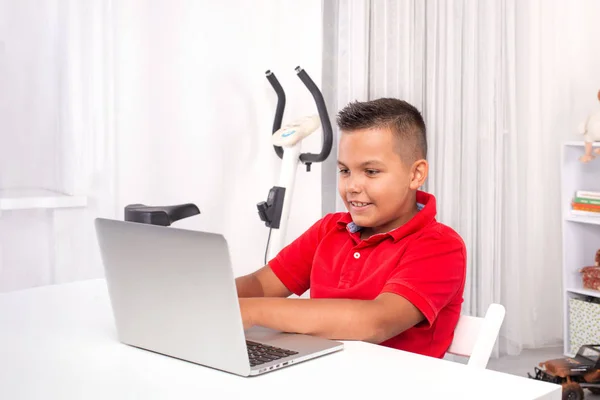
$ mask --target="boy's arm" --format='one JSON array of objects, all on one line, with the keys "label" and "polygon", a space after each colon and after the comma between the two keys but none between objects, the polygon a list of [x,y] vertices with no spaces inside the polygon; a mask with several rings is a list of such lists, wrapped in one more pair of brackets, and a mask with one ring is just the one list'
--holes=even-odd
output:
[{"label": "boy's arm", "polygon": [[254,297],[287,297],[292,294],[271,269],[268,264],[257,271],[251,274],[239,277],[236,280],[237,293],[239,298]]},{"label": "boy's arm", "polygon": [[425,317],[416,307],[403,297],[390,293],[383,293],[373,300],[325,299],[294,299],[260,298],[239,299],[245,328],[257,325],[281,331],[308,334],[339,340],[357,340],[375,343],[380,343],[399,334],[422,321]]},{"label": "boy's arm", "polygon": [[311,334],[339,340],[358,340],[381,343],[420,323],[433,324],[438,314],[464,287],[466,264],[465,246],[458,235],[432,233],[429,237],[422,237],[404,256],[397,268],[391,275],[379,295],[373,300],[325,299],[278,299],[262,298],[240,299],[240,305],[245,328],[258,325],[286,332]]}]

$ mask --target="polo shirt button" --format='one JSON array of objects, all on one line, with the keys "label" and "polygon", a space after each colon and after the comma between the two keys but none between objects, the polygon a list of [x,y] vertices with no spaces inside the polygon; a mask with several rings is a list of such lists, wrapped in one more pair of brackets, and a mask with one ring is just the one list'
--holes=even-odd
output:
[{"label": "polo shirt button", "polygon": [[361,258],[360,257],[360,253],[359,252],[355,252],[354,254],[354,258],[357,259]]}]

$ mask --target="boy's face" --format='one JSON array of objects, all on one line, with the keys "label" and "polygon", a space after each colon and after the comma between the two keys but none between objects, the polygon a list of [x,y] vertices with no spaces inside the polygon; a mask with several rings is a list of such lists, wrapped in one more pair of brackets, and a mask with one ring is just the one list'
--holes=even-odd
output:
[{"label": "boy's face", "polygon": [[367,235],[387,232],[404,224],[416,214],[416,191],[423,183],[427,176],[428,166],[426,160],[419,160],[408,166],[401,158],[397,151],[397,140],[388,128],[374,128],[341,133],[338,160],[339,174],[338,187],[339,193],[354,221],[357,225],[367,228]]}]

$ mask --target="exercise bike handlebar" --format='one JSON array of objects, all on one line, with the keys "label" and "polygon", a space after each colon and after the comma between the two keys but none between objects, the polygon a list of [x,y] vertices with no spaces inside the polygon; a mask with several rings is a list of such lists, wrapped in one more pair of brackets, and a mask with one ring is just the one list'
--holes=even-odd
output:
[{"label": "exercise bike handlebar", "polygon": [[324,161],[329,155],[331,151],[333,139],[332,129],[327,110],[326,105],[321,92],[306,72],[305,70],[298,66],[295,70],[299,78],[305,85],[312,95],[316,104],[323,131],[323,140],[321,152],[319,154],[303,153],[300,156],[300,160],[305,163],[320,162]]},{"label": "exercise bike handlebar", "polygon": [[[306,164],[310,165],[311,163],[324,161],[330,154],[333,142],[333,135],[332,128],[324,99],[321,92],[306,72],[299,65],[295,70],[299,78],[304,84],[310,92],[316,104],[323,131],[323,142],[320,154],[306,153],[300,153],[300,161]],[[266,71],[266,76],[278,96],[278,100],[273,128],[273,134],[281,128],[281,126],[286,100],[284,91],[274,74],[270,71]],[[283,157],[283,149],[278,146],[274,146],[277,155],[281,158]]]},{"label": "exercise bike handlebar", "polygon": [[[282,120],[285,107],[286,103],[286,99],[284,91],[282,87],[277,79],[273,73],[269,69],[266,72],[266,77],[272,86],[276,93],[278,98],[275,117],[272,134],[273,134],[281,128]],[[278,146],[273,146],[277,155],[278,155],[280,159],[283,157],[283,151],[282,147]]]}]

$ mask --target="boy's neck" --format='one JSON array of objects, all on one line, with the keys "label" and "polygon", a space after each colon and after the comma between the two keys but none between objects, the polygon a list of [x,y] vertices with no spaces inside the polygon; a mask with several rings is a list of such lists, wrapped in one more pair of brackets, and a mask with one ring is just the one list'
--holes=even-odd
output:
[{"label": "boy's neck", "polygon": [[406,213],[400,218],[378,227],[363,227],[360,231],[360,236],[361,240],[365,240],[377,234],[381,234],[389,232],[402,226],[412,219],[419,211],[416,201],[415,201],[414,205],[409,212]]}]

